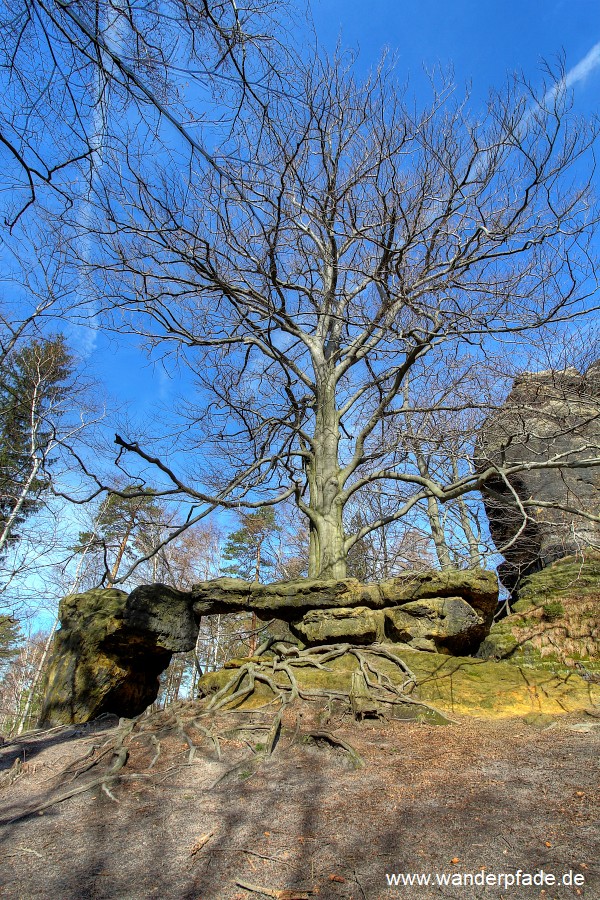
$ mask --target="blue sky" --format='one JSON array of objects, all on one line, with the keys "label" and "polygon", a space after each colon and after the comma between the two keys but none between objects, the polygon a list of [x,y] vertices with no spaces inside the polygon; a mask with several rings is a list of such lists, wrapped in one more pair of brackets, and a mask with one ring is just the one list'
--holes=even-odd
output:
[{"label": "blue sky", "polygon": [[[312,11],[316,35],[324,48],[332,52],[338,44],[358,51],[357,70],[362,74],[375,65],[386,47],[396,54],[398,76],[418,99],[428,100],[427,69],[452,67],[457,86],[471,82],[474,106],[484,101],[490,87],[501,87],[508,73],[522,70],[534,85],[542,82],[541,61],[554,62],[563,53],[572,79],[576,112],[587,117],[600,112],[600,2],[596,0],[486,0],[368,0],[313,0]],[[171,395],[169,380],[160,366],[153,368],[136,352],[134,339],[123,342],[116,356],[114,344],[111,351],[112,365],[106,368],[107,343],[100,337],[87,363],[104,378],[110,391],[118,397],[119,404],[130,401],[132,415],[142,421],[163,400],[168,403]],[[295,36],[302,45],[303,17],[298,15]],[[298,9],[303,10],[303,0],[295,0]]]},{"label": "blue sky", "polygon": [[[426,70],[452,67],[457,85],[472,84],[473,106],[483,102],[490,87],[501,87],[508,73],[522,70],[534,85],[542,83],[541,64],[544,59],[553,62],[563,54],[573,87],[576,111],[587,117],[600,112],[600,0],[468,0],[330,0],[312,0],[312,14],[317,37],[323,48],[332,51],[338,45],[358,51],[357,70],[360,75],[376,65],[385,48],[396,54],[398,78],[408,82],[408,90],[425,103],[429,98]],[[135,338],[112,339],[100,334],[90,341],[89,333],[73,332],[90,371],[106,387],[114,401],[108,405],[125,412],[128,405],[133,422],[141,426],[169,415],[168,410],[181,385],[170,380],[160,365],[152,366],[137,348]],[[289,0],[301,12],[305,10],[305,0]],[[297,29],[305,27],[301,13],[295,21]],[[302,45],[302,35],[298,30],[294,38]]]},{"label": "blue sky", "polygon": [[[408,75],[412,84],[418,91],[424,84],[423,67],[453,66],[458,84],[471,79],[475,93],[484,97],[490,85],[500,86],[507,71],[521,70],[534,79],[541,60],[552,60],[564,51],[569,69],[583,58],[600,40],[600,4],[595,0],[486,0],[369,0],[314,0],[313,11],[317,35],[328,49],[334,48],[339,37],[344,45],[360,49],[360,62],[367,67],[375,62],[385,46],[397,51],[399,73]],[[589,110],[594,106],[600,92],[600,66],[581,88]]]}]

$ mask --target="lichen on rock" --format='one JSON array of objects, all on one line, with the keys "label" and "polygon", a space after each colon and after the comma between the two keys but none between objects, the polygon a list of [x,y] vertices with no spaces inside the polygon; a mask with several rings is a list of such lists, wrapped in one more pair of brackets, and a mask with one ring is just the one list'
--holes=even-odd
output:
[{"label": "lichen on rock", "polygon": [[[497,468],[498,472],[487,480],[482,493],[493,539],[505,559],[499,568],[500,579],[509,590],[513,590],[522,578],[570,554],[599,546],[600,528],[597,522],[600,471],[596,465],[582,465],[582,461],[597,458],[600,441],[600,362],[596,362],[583,374],[573,368],[525,373],[516,379],[504,405],[485,422],[478,439],[478,471]],[[523,515],[522,502],[527,503],[527,520]],[[561,465],[554,468],[549,464],[556,459]]]},{"label": "lichen on rock", "polygon": [[378,640],[383,639],[383,612],[365,607],[355,607],[326,610],[314,610],[307,613],[299,620],[291,623],[291,631],[299,636],[307,646],[347,641],[357,645],[371,644]]},{"label": "lichen on rock", "polygon": [[[135,717],[157,698],[160,674],[169,664],[172,654],[194,648],[201,616],[255,611],[262,621],[273,619],[273,635],[287,644],[312,645],[346,642],[361,647],[379,642],[399,640],[394,622],[402,620],[407,639],[399,642],[425,651],[472,652],[488,631],[497,603],[498,588],[494,573],[477,570],[450,570],[412,573],[378,584],[363,584],[354,579],[327,581],[306,579],[265,585],[224,577],[196,585],[188,593],[160,584],[140,586],[128,595],[118,590],[94,590],[64,598],[59,611],[61,626],[56,633],[41,718],[43,725],[85,722],[105,712]],[[387,615],[397,610],[397,621]]]},{"label": "lichen on rock", "polygon": [[95,589],[84,593],[65,597],[59,607],[60,627],[56,633],[47,675],[45,696],[40,716],[40,724],[45,726],[85,722],[105,712],[129,717],[142,712],[156,696],[158,689],[158,675],[170,664],[171,651],[159,645],[152,634],[130,629],[126,621],[127,593],[114,589]]},{"label": "lichen on rock", "polygon": [[[416,687],[410,696],[433,706],[442,713],[465,715],[484,718],[501,718],[543,714],[554,717],[600,705],[600,684],[589,684],[578,674],[565,667],[555,666],[551,672],[545,666],[525,667],[508,662],[448,655],[432,652],[424,653],[412,648],[403,648],[400,655],[416,676]],[[349,652],[329,662],[325,670],[308,666],[296,669],[296,677],[302,690],[352,694],[352,675],[360,670],[355,655]],[[236,673],[236,666],[205,674],[199,681],[200,696],[208,699],[216,695]],[[255,692],[233,704],[236,709],[252,709],[273,701],[273,693],[266,684],[257,682]],[[390,715],[434,721],[427,710],[416,706],[390,709]],[[382,675],[397,683],[403,678],[397,666],[379,656],[374,663]],[[389,650],[398,654],[398,644],[388,644]],[[238,671],[244,663],[241,659],[237,664]]]},{"label": "lichen on rock", "polygon": [[468,653],[477,648],[487,633],[486,621],[461,597],[434,597],[410,602],[396,608],[385,610],[385,633],[388,638],[405,643],[414,647],[445,653]]},{"label": "lichen on rock", "polygon": [[589,551],[584,556],[575,555],[559,560],[541,571],[530,575],[520,583],[518,598],[512,605],[510,614],[495,623],[479,648],[478,657],[496,659],[505,658],[519,663],[537,661],[557,661],[572,665],[575,660],[586,660],[592,667],[600,665],[600,554]]}]

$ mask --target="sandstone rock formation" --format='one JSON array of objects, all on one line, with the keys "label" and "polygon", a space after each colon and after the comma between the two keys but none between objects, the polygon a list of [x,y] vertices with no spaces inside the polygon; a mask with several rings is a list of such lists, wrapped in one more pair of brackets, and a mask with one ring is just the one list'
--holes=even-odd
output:
[{"label": "sandstone rock formation", "polygon": [[291,627],[292,634],[296,634],[306,646],[317,645],[328,643],[343,642],[359,645],[367,645],[383,639],[383,611],[375,611],[368,608],[359,606],[352,608],[344,608],[325,610],[312,610],[293,623]]},{"label": "sandstone rock formation", "polygon": [[497,581],[494,573],[480,569],[459,570],[453,569],[445,571],[433,570],[421,572],[410,572],[389,580],[374,584],[364,584],[353,578],[337,581],[325,581],[305,579],[263,585],[232,578],[220,578],[194,585],[191,592],[194,613],[199,616],[252,610],[264,616],[280,618],[290,622],[297,620],[310,610],[321,609],[350,608],[364,606],[373,609],[382,609],[425,598],[461,596],[485,618],[495,611],[497,600]]},{"label": "sandstone rock formation", "polygon": [[480,643],[487,633],[489,625],[462,597],[437,597],[408,603],[398,608],[385,610],[386,636],[404,642],[417,649],[457,654],[467,653]]},{"label": "sandstone rock formation", "polygon": [[356,645],[367,645],[377,642],[390,641],[406,645],[415,649],[446,653],[469,652],[478,646],[487,633],[489,626],[489,614],[483,616],[461,597],[448,597],[436,596],[408,602],[399,606],[378,610],[361,607],[311,611],[290,624],[291,632],[299,637],[306,646],[328,643],[345,642]]},{"label": "sandstone rock formation", "polygon": [[[478,469],[484,469],[491,465],[498,467],[499,474],[488,482],[483,496],[493,539],[507,561],[498,570],[502,581],[511,591],[523,576],[541,569],[555,560],[587,547],[600,547],[600,525],[576,513],[582,511],[597,516],[599,512],[600,466],[582,466],[583,460],[600,459],[600,361],[591,366],[584,375],[573,369],[525,374],[516,380],[503,408],[487,421],[480,434],[478,450]],[[559,461],[561,468],[531,466]],[[520,502],[534,500],[534,506],[527,505],[525,518]],[[511,471],[511,467],[522,467],[521,471]]]},{"label": "sandstone rock formation", "polygon": [[495,623],[480,647],[477,656],[487,659],[507,659],[521,663],[547,661],[549,665],[557,662],[576,667],[577,662],[595,666],[600,665],[600,553],[588,552],[583,560],[580,556],[567,557],[557,561],[546,568],[523,579],[519,586],[519,600],[511,606],[511,614]]},{"label": "sandstone rock formation", "polygon": [[194,648],[201,616],[254,610],[281,638],[307,646],[343,642],[362,646],[383,640],[400,642],[413,648],[448,653],[473,653],[488,632],[497,606],[498,589],[495,574],[483,570],[415,572],[380,584],[362,584],[353,578],[342,581],[303,580],[265,585],[225,577],[196,585],[187,593],[160,584],[138,587],[129,595],[117,590],[94,590],[62,599],[59,612],[61,627],[57,632],[49,668],[47,692],[40,719],[44,725],[85,722],[105,712],[131,717],[143,711],[157,697],[160,673],[167,667],[173,654]]},{"label": "sandstone rock formation", "polygon": [[[546,719],[545,726],[565,713],[585,710],[600,703],[600,683],[588,683],[578,671],[554,666],[549,670],[543,665],[527,666],[525,678],[522,666],[506,661],[484,660],[479,658],[420,652],[410,648],[398,653],[398,645],[383,645],[400,655],[416,676],[417,684],[410,696],[433,705],[438,712],[418,706],[401,705],[391,711],[394,717],[420,720],[429,724],[443,724],[440,713],[495,718],[522,716],[531,717],[531,721]],[[358,662],[352,654],[347,653],[328,663],[326,672],[311,666],[298,667],[296,674],[300,687],[306,691],[324,690],[352,692],[352,678],[358,670]],[[199,681],[201,696],[208,699],[215,696],[240,670],[242,661],[233,661],[227,668],[205,674]],[[235,709],[254,708],[274,700],[267,684],[257,684],[255,692],[237,705]],[[378,658],[375,663],[381,674],[397,684],[401,681],[401,673],[391,662]]]},{"label": "sandstone rock formation", "polygon": [[159,675],[169,664],[173,652],[191,650],[195,645],[197,629],[189,610],[189,602],[182,601],[180,593],[164,586],[155,585],[138,589],[129,595],[117,589],[97,590],[65,597],[59,607],[60,627],[55,636],[52,656],[49,663],[45,698],[40,715],[40,724],[49,725],[85,722],[106,712],[128,717],[138,715],[156,698],[159,687]]}]

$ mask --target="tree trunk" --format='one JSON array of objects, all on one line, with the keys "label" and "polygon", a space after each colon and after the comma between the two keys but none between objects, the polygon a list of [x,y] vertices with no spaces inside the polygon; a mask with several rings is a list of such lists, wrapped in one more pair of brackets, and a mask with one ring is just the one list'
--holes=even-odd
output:
[{"label": "tree trunk", "polygon": [[212,652],[212,670],[215,672],[218,667],[218,660],[220,648],[221,634],[222,633],[221,626],[221,614],[216,615],[216,632],[213,643]]},{"label": "tree trunk", "polygon": [[133,519],[127,529],[121,541],[113,568],[109,576],[109,579],[107,583],[107,588],[112,588],[117,577],[121,562],[130,536],[133,528]]},{"label": "tree trunk", "polygon": [[[427,499],[427,512],[431,533],[440,567],[444,569],[452,568],[452,563],[449,550],[444,532],[443,522],[438,501],[435,497],[430,495]],[[425,478],[430,477],[429,469],[426,457],[419,449],[416,449],[415,455],[420,475]],[[410,437],[415,437],[412,433]]]},{"label": "tree trunk", "polygon": [[[458,498],[457,502],[461,524],[463,530],[468,544],[469,550],[470,568],[476,568],[481,565],[481,555],[478,540],[471,525],[468,508],[464,496]],[[452,463],[453,477],[456,482],[460,477],[456,458],[453,458]]]},{"label": "tree trunk", "polygon": [[23,485],[20,493],[8,519],[7,520],[0,536],[0,550],[1,552],[10,537],[12,528],[27,497],[31,487],[41,467],[41,461],[34,458],[32,468],[26,481]]},{"label": "tree trunk", "polygon": [[309,555],[309,578],[344,579],[347,574],[347,555],[342,515],[343,507],[341,500],[341,469],[339,461],[339,414],[335,405],[335,386],[333,375],[320,379],[313,444],[313,456],[308,467],[311,519]]},{"label": "tree trunk", "polygon": [[428,516],[433,540],[438,560],[442,569],[447,569],[452,567],[452,563],[442,524],[438,502],[435,497],[430,496],[427,498],[428,512]]},{"label": "tree trunk", "polygon": [[43,676],[45,665],[56,630],[59,624],[58,617],[54,623],[45,643],[43,651],[36,667],[25,705],[21,714],[16,733],[17,735],[21,735],[25,728],[27,721],[30,716],[34,698]]}]

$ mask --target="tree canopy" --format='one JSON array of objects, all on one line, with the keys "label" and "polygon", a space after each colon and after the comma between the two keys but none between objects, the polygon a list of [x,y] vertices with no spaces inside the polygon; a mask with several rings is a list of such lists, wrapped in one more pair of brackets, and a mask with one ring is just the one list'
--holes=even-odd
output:
[{"label": "tree canopy", "polygon": [[151,544],[161,545],[160,535],[153,543],[153,531],[160,528],[166,513],[156,501],[152,491],[145,490],[140,486],[133,485],[121,494],[109,493],[102,502],[94,519],[92,529],[80,532],[74,552],[87,558],[87,567],[92,561],[97,581],[111,588],[117,579],[122,563],[126,560],[136,560],[140,555],[151,555],[155,549]]},{"label": "tree canopy", "polygon": [[248,94],[256,99],[261,81],[274,71],[271,59],[274,18],[281,5],[268,0],[256,0],[242,7],[230,2],[207,3],[202,0],[162,0],[153,4],[134,0],[95,0],[94,4],[53,0],[20,0],[0,4],[0,47],[3,62],[0,77],[4,100],[0,114],[0,156],[5,180],[12,185],[9,199],[3,206],[4,224],[12,229],[33,204],[66,210],[84,196],[106,153],[127,151],[127,122],[136,122],[134,132],[157,133],[165,126],[206,163],[218,165],[206,147],[203,134],[204,116],[195,112],[191,100],[200,105],[225,94],[235,110]]},{"label": "tree canopy", "polygon": [[72,386],[73,360],[61,335],[51,338],[33,339],[8,355],[0,373],[0,552],[10,544],[19,540],[19,526],[39,508],[43,496],[49,486],[48,477],[60,419],[64,412],[64,403]]},{"label": "tree canopy", "polygon": [[263,570],[273,569],[276,560],[271,557],[266,546],[269,538],[282,529],[276,523],[274,512],[272,508],[266,508],[255,513],[244,513],[240,516],[241,526],[238,530],[229,534],[223,552],[223,558],[228,561],[229,565],[223,567],[223,571],[251,581],[262,581]]},{"label": "tree canopy", "polygon": [[[476,469],[471,461],[478,428],[503,396],[512,377],[568,334],[569,322],[594,310],[596,282],[593,237],[598,218],[591,192],[593,147],[598,125],[576,122],[560,65],[536,89],[518,76],[490,96],[482,112],[446,78],[432,78],[430,103],[417,107],[385,61],[363,83],[355,77],[354,59],[305,50],[298,58],[273,38],[275,3],[258,0],[240,9],[233,3],[162,0],[157,4],[104,0],[92,5],[21,0],[1,9],[0,26],[6,63],[0,77],[7,101],[0,115],[0,148],[13,188],[4,218],[11,231],[35,202],[52,228],[65,296],[75,295],[76,316],[110,329],[141,334],[149,351],[189,371],[199,390],[186,398],[183,430],[153,444],[132,429],[117,436],[118,464],[132,479],[132,489],[123,493],[74,453],[73,460],[94,480],[97,492],[186,500],[182,527],[169,526],[168,540],[220,507],[252,514],[291,499],[308,525],[310,575],[341,578],[373,533],[405,521],[409,534],[430,533],[441,567],[453,563],[445,532],[460,534],[466,560],[478,564],[480,530],[470,496],[498,474],[498,462]],[[159,477],[151,489],[145,481],[151,466]],[[195,463],[186,466],[179,451],[188,449]]]},{"label": "tree canopy", "polygon": [[[316,60],[299,72],[286,95],[272,96],[266,116],[242,115],[219,170],[200,166],[186,172],[137,166],[115,172],[95,200],[104,217],[95,282],[117,327],[137,331],[190,367],[198,384],[200,403],[187,402],[188,445],[200,459],[193,477],[131,438],[116,437],[122,449],[158,467],[170,493],[204,503],[250,510],[292,498],[310,525],[310,575],[344,577],[349,550],[371,531],[410,515],[430,515],[482,486],[493,467],[474,472],[468,460],[474,433],[514,372],[528,363],[528,348],[551,338],[554,329],[593,308],[594,268],[590,244],[597,218],[585,162],[596,135],[595,128],[573,121],[559,74],[540,94],[518,79],[490,97],[485,117],[478,119],[450,85],[433,86],[432,104],[418,111],[403,95],[385,64],[365,83],[358,83],[344,59]],[[386,495],[385,509],[353,532],[345,510],[378,485]]]}]

